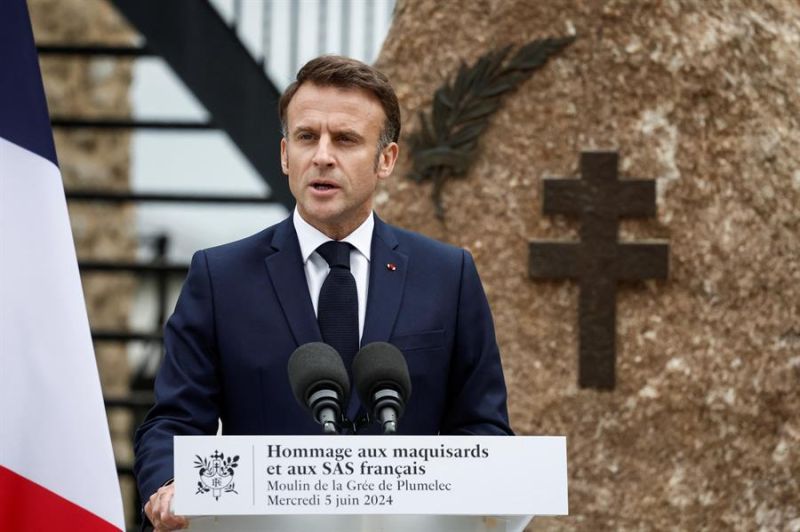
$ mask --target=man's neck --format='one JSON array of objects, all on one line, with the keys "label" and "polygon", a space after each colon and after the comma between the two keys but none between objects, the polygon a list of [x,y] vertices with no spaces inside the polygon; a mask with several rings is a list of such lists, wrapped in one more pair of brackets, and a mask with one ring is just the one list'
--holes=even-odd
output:
[{"label": "man's neck", "polygon": [[[312,253],[322,244],[332,238],[306,221],[300,214],[298,210],[295,210],[292,215],[294,224],[297,234],[302,256],[304,262],[308,260]],[[342,237],[339,241],[345,241],[351,244],[368,260],[370,259],[373,233],[375,223],[374,217],[371,213],[364,222],[348,234]]]},{"label": "man's neck", "polygon": [[339,225],[335,224],[319,224],[311,221],[298,209],[298,213],[304,221],[322,233],[333,240],[340,241],[344,239],[352,233],[362,225],[372,213],[371,210],[362,218],[356,222],[351,222]]}]

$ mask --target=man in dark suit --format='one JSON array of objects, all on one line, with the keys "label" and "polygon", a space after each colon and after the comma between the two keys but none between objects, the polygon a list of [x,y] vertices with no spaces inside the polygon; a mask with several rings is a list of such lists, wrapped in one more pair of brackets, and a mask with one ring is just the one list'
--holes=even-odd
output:
[{"label": "man in dark suit", "polygon": [[[320,428],[293,398],[286,371],[288,357],[299,345],[326,339],[328,277],[342,267],[353,305],[350,320],[352,352],[342,356],[348,363],[358,346],[385,340],[400,348],[407,359],[413,390],[398,430],[406,434],[511,434],[506,410],[506,390],[490,311],[472,257],[465,251],[383,223],[371,210],[378,181],[389,177],[397,160],[400,119],[398,101],[386,77],[371,67],[350,59],[325,55],[306,64],[281,99],[280,112],[284,130],[280,157],[297,205],[292,217],[251,237],[196,253],[173,316],[165,327],[165,357],[156,381],[156,404],[137,433],[135,469],[147,516],[159,530],[185,527],[188,521],[170,513],[173,435],[216,434],[220,423],[224,434],[320,434]],[[353,417],[361,406],[354,396],[347,412]],[[341,248],[339,265],[325,248]],[[334,322],[351,311],[336,311]]]}]

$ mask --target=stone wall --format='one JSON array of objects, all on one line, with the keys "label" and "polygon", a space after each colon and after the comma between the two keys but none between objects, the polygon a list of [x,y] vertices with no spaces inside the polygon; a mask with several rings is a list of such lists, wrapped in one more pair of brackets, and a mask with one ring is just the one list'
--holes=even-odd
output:
[{"label": "stone wall", "polygon": [[[50,116],[89,118],[130,116],[130,104],[128,97],[132,74],[132,61],[101,57],[89,59],[70,56],[43,56],[40,61]],[[54,133],[60,168],[66,189],[127,190],[129,181],[130,151],[130,134],[126,131],[73,130],[57,128]],[[131,45],[135,35],[112,6],[104,0],[28,0],[36,44],[86,44]],[[72,202],[68,205],[78,259],[97,260],[133,260],[137,251],[132,207]],[[133,278],[116,274],[83,273],[82,280],[91,328],[103,330],[126,330],[135,283]],[[96,343],[95,348],[104,395],[122,395],[130,389],[126,345],[117,343]],[[109,408],[109,422],[115,455],[119,463],[132,463],[131,429],[132,421],[129,412]],[[123,477],[121,481],[128,524],[133,523],[133,479]]]},{"label": "stone wall", "polygon": [[[418,126],[416,113],[429,107],[434,90],[464,62],[470,63],[490,49],[543,37],[576,34],[575,43],[506,99],[479,143],[477,159],[465,179],[449,181],[444,190],[445,222],[436,221],[429,186],[410,182],[407,142],[394,177],[378,194],[378,210],[387,220],[467,248],[474,254],[493,310],[509,388],[512,425],[519,434],[565,434],[568,438],[571,516],[537,519],[531,530],[800,530],[800,190],[800,4],[793,0],[623,1],[398,0],[394,22],[377,64],[397,86],[404,117],[404,142]],[[617,386],[611,393],[577,387],[577,286],[571,281],[532,281],[528,276],[528,245],[531,240],[577,238],[577,221],[541,214],[543,177],[578,177],[579,152],[591,149],[619,150],[622,178],[657,179],[657,219],[623,222],[620,240],[668,239],[670,246],[670,279],[619,285],[617,312]]]}]

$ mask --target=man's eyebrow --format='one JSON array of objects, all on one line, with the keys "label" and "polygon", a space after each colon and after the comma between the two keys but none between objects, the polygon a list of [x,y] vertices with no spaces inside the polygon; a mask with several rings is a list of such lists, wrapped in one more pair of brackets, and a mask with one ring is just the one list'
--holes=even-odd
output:
[{"label": "man's eyebrow", "polygon": [[310,132],[314,132],[314,128],[310,126],[302,125],[294,128],[292,132],[293,136],[299,133]]},{"label": "man's eyebrow", "polygon": [[361,140],[364,136],[354,129],[348,128],[342,128],[333,130],[333,135],[344,135],[354,137]]}]

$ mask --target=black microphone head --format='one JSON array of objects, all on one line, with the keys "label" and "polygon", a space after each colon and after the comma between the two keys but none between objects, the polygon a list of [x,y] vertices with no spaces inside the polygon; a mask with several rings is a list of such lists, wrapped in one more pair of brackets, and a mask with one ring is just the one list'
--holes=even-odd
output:
[{"label": "black microphone head", "polygon": [[314,342],[302,345],[295,350],[290,357],[287,366],[289,381],[296,400],[305,407],[309,406],[308,400],[313,393],[321,389],[331,389],[337,392],[342,399],[342,404],[347,405],[349,400],[350,382],[347,371],[341,358],[337,351],[329,345],[321,342]]},{"label": "black microphone head", "polygon": [[401,396],[404,402],[411,396],[411,381],[406,360],[403,354],[397,347],[385,342],[374,342],[363,347],[355,356],[352,367],[355,387],[363,402],[372,405],[372,395],[377,389],[387,387],[396,390]]}]

